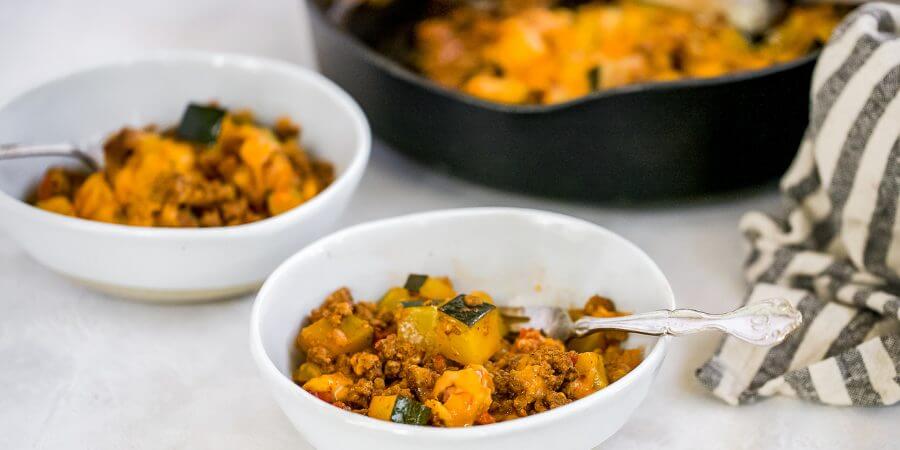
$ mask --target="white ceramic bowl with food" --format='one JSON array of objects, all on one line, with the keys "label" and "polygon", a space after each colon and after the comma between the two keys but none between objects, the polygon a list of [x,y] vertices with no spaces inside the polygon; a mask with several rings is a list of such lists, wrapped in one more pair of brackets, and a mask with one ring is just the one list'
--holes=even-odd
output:
[{"label": "white ceramic bowl with food", "polygon": [[288,212],[260,221],[238,226],[194,229],[156,228],[110,224],[74,218],[41,210],[24,201],[50,165],[78,165],[62,158],[35,158],[0,161],[0,226],[33,258],[54,271],[94,287],[124,296],[162,300],[192,300],[222,297],[253,290],[284,259],[329,230],[345,208],[362,175],[368,159],[371,138],[367,121],[357,104],[337,86],[317,73],[283,62],[234,55],[198,52],[173,52],[93,68],[42,85],[15,98],[0,109],[0,142],[34,143],[85,142],[102,143],[105,137],[125,126],[175,125],[188,102],[217,101],[226,108],[250,108],[261,122],[272,123],[278,116],[286,115],[302,125],[302,143],[318,157],[335,164],[336,180],[317,196]]},{"label": "white ceramic bowl with food", "polygon": [[673,294],[662,272],[641,250],[617,235],[591,223],[558,214],[523,209],[477,208],[441,211],[401,217],[354,226],[317,241],[291,257],[270,276],[258,294],[251,318],[251,350],[265,384],[295,427],[318,450],[373,448],[399,450],[428,449],[465,450],[548,450],[593,448],[620,428],[645,397],[665,355],[670,339],[631,335],[625,347],[645,346],[645,360],[620,380],[583,399],[543,413],[504,422],[465,428],[436,428],[392,423],[341,410],[307,393],[290,379],[295,361],[293,342],[304,318],[332,291],[346,285],[357,299],[377,299],[388,287],[402,283],[410,272],[449,276],[460,292],[478,289],[488,292],[498,304],[580,305],[594,293],[612,298],[621,310],[646,311],[674,307]]}]

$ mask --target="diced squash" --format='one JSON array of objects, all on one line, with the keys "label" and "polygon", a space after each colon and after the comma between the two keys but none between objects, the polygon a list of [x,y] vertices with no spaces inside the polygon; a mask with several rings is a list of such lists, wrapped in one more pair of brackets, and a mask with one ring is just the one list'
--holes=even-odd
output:
[{"label": "diced squash", "polygon": [[431,409],[424,404],[412,398],[404,396],[400,396],[396,400],[390,419],[393,422],[414,425],[427,425],[431,418],[432,413]]},{"label": "diced squash", "polygon": [[[451,315],[443,313],[439,313],[435,337],[435,343],[439,353],[451,360],[464,364],[483,364],[501,347],[502,331],[502,320],[497,309],[492,307],[487,313],[479,318],[470,326]],[[447,303],[441,310],[445,310],[451,304]]]},{"label": "diced squash", "polygon": [[427,279],[428,277],[427,275],[419,274],[409,274],[405,283],[403,287],[411,292],[418,292],[421,287]]},{"label": "diced squash", "polygon": [[429,276],[421,286],[418,291],[421,296],[430,299],[449,299],[455,297],[456,293],[453,288],[452,284],[448,278],[444,277],[435,277]]},{"label": "diced squash", "polygon": [[43,200],[39,200],[36,204],[36,206],[42,209],[60,214],[71,216],[76,215],[72,204],[66,196],[58,195]]},{"label": "diced squash", "polygon": [[431,409],[415,399],[404,396],[390,395],[388,396],[373,396],[370,402],[368,410],[368,415],[374,418],[398,423],[416,425],[428,425],[432,413]]},{"label": "diced squash", "polygon": [[401,303],[411,299],[412,297],[410,293],[406,288],[400,287],[394,287],[389,290],[380,300],[377,307],[379,311],[390,311],[398,308],[402,306]]},{"label": "diced squash", "polygon": [[[488,293],[478,290],[470,291],[469,295],[475,297],[481,298],[485,302],[494,305],[495,303],[492,297]],[[509,334],[509,327],[506,321],[501,318],[500,322],[499,320],[500,328],[499,333],[501,337]]]},{"label": "diced squash", "polygon": [[578,374],[578,378],[570,382],[567,388],[567,393],[577,399],[582,398],[605,387],[609,384],[604,364],[603,358],[600,354],[593,352],[585,352],[578,355],[575,365],[575,369]]},{"label": "diced squash", "polygon": [[73,206],[74,211],[77,216],[93,220],[108,222],[115,222],[120,214],[120,208],[114,194],[103,173],[97,173],[92,174],[88,177],[76,193],[74,197]]},{"label": "diced squash", "polygon": [[490,373],[481,365],[469,365],[458,371],[445,371],[438,379],[433,389],[434,399],[427,400],[426,404],[433,412],[437,416],[439,424],[449,427],[459,427],[473,425],[480,416],[489,410],[492,400],[492,394],[494,387]]},{"label": "diced squash", "polygon": [[488,360],[501,346],[501,319],[497,309],[492,310],[471,327],[438,310],[435,306],[428,305],[402,308],[398,323],[398,335],[404,340],[425,349],[434,349],[447,358],[463,364],[481,364]]},{"label": "diced squash", "polygon": [[298,383],[305,383],[310,380],[319,376],[322,375],[322,369],[318,365],[309,362],[305,362],[296,369],[293,374],[293,380]]},{"label": "diced squash", "polygon": [[225,110],[212,106],[193,104],[189,104],[182,117],[176,132],[177,136],[182,139],[208,144],[215,142],[218,137],[221,127],[222,121],[226,114]]},{"label": "diced squash", "polygon": [[494,305],[486,302],[482,299],[475,296],[462,294],[440,305],[439,311],[461,322],[470,327],[472,327],[492,310],[496,308]]},{"label": "diced squash", "polygon": [[397,397],[396,395],[381,396],[377,395],[371,398],[368,410],[368,416],[374,418],[387,421],[391,421],[391,417]]},{"label": "diced squash", "polygon": [[324,347],[334,354],[341,354],[357,352],[371,346],[373,337],[373,330],[369,323],[353,314],[343,317],[339,327],[335,327],[326,317],[302,329],[298,337],[298,345],[302,350],[307,351],[313,347],[320,346]]},{"label": "diced squash", "polygon": [[303,385],[303,389],[330,403],[345,400],[349,392],[349,387],[354,383],[350,378],[340,373],[334,373],[315,377],[308,381]]},{"label": "diced squash", "polygon": [[587,352],[591,352],[597,350],[602,350],[606,348],[607,344],[606,336],[604,332],[600,331],[601,332],[595,332],[584,336],[573,338],[567,342],[567,347],[570,349],[580,353]]},{"label": "diced squash", "polygon": [[267,198],[267,205],[270,215],[277,215],[289,210],[303,203],[305,200],[303,196],[296,188],[287,188],[270,193]]},{"label": "diced squash", "polygon": [[513,79],[496,77],[490,74],[479,74],[469,79],[462,87],[463,91],[475,96],[501,103],[522,103],[528,101],[529,90],[527,85],[517,80]]},{"label": "diced squash", "polygon": [[403,340],[424,349],[428,349],[433,348],[435,341],[435,331],[437,326],[439,313],[436,306],[417,306],[402,308],[398,321],[398,336]]}]

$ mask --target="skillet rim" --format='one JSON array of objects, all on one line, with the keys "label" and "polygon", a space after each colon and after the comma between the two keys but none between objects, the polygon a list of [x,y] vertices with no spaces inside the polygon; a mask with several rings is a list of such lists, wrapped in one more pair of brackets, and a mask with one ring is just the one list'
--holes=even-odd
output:
[{"label": "skillet rim", "polygon": [[330,34],[340,40],[340,44],[348,48],[359,58],[382,71],[388,75],[419,87],[435,95],[471,106],[494,112],[521,115],[534,115],[565,110],[615,97],[646,93],[650,94],[719,86],[766,78],[796,69],[815,61],[822,49],[815,50],[793,60],[772,65],[761,69],[741,71],[715,77],[703,78],[685,78],[681,80],[639,83],[598,91],[564,102],[547,105],[511,105],[484,100],[438,84],[389,57],[369,47],[355,35],[328,19],[316,0],[306,1],[312,11],[313,20],[320,26],[325,27]]}]

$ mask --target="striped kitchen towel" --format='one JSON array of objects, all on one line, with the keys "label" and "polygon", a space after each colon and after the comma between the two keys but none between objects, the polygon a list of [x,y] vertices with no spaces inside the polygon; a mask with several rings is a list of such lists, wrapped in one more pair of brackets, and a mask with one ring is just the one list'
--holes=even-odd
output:
[{"label": "striped kitchen towel", "polygon": [[787,205],[786,214],[776,218],[753,211],[742,218],[740,227],[752,248],[744,272],[752,287],[747,302],[782,296],[792,302],[803,315],[803,326],[774,347],[755,347],[730,337],[724,339],[713,357],[697,371],[697,378],[717,396],[731,404],[745,404],[778,394],[826,404],[872,406],[900,403],[900,191],[900,4],[868,3],[857,9],[836,29],[820,57],[812,79],[810,123],[793,164],[780,182]]}]

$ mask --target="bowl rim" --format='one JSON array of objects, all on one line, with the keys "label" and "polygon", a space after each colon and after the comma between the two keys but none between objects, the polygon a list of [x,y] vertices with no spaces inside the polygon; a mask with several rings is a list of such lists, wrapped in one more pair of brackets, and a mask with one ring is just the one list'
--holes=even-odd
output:
[{"label": "bowl rim", "polygon": [[386,432],[399,436],[412,436],[461,441],[504,435],[546,425],[595,406],[600,402],[629,386],[640,377],[653,376],[665,357],[671,336],[660,336],[650,352],[644,358],[638,366],[619,380],[585,398],[545,412],[513,420],[475,427],[455,428],[437,428],[393,423],[350,412],[325,403],[299,387],[276,367],[263,345],[261,334],[261,319],[268,306],[269,294],[282,277],[289,277],[293,266],[354,234],[365,233],[375,229],[395,227],[407,223],[482,216],[501,215],[516,216],[524,220],[552,222],[576,226],[620,242],[631,248],[664,285],[668,308],[675,309],[674,293],[668,280],[662,271],[650,257],[634,243],[603,227],[586,220],[558,213],[526,208],[504,207],[471,207],[439,210],[410,214],[362,223],[341,230],[319,239],[290,257],[271,273],[258,292],[251,311],[250,324],[250,346],[254,361],[264,378],[273,378],[281,389],[290,392],[297,401],[307,404],[328,420],[377,432]]},{"label": "bowl rim", "polygon": [[327,18],[316,1],[308,1],[313,21],[325,27],[335,39],[340,41],[359,57],[395,78],[420,87],[437,95],[472,106],[503,113],[526,115],[548,113],[572,108],[603,99],[642,93],[669,92],[707,87],[713,87],[765,78],[783,73],[814,62],[820,54],[820,49],[813,50],[797,58],[758,69],[734,72],[714,77],[702,78],[684,78],[679,80],[638,83],[597,91],[563,102],[545,105],[537,104],[514,105],[494,102],[469,95],[458,90],[443,86],[416,72],[393,59],[369,47],[355,35]]},{"label": "bowl rim", "polygon": [[200,228],[172,228],[139,226],[108,223],[67,216],[43,210],[0,190],[0,208],[7,208],[36,220],[44,221],[56,226],[72,228],[83,232],[98,233],[115,236],[137,236],[147,238],[166,238],[199,240],[224,238],[247,233],[266,233],[285,228],[295,222],[313,215],[341,191],[351,187],[360,179],[370,156],[372,141],[371,130],[367,119],[361,108],[352,97],[336,84],[316,71],[285,61],[236,53],[199,50],[159,50],[106,62],[75,70],[34,85],[11,97],[0,105],[0,113],[25,97],[53,84],[65,82],[82,77],[91,77],[109,70],[129,69],[142,64],[170,65],[184,63],[199,63],[225,70],[252,72],[268,71],[286,75],[301,83],[306,83],[321,91],[350,116],[350,130],[360,138],[346,169],[324,190],[306,202],[286,212],[254,222],[240,225]]}]

